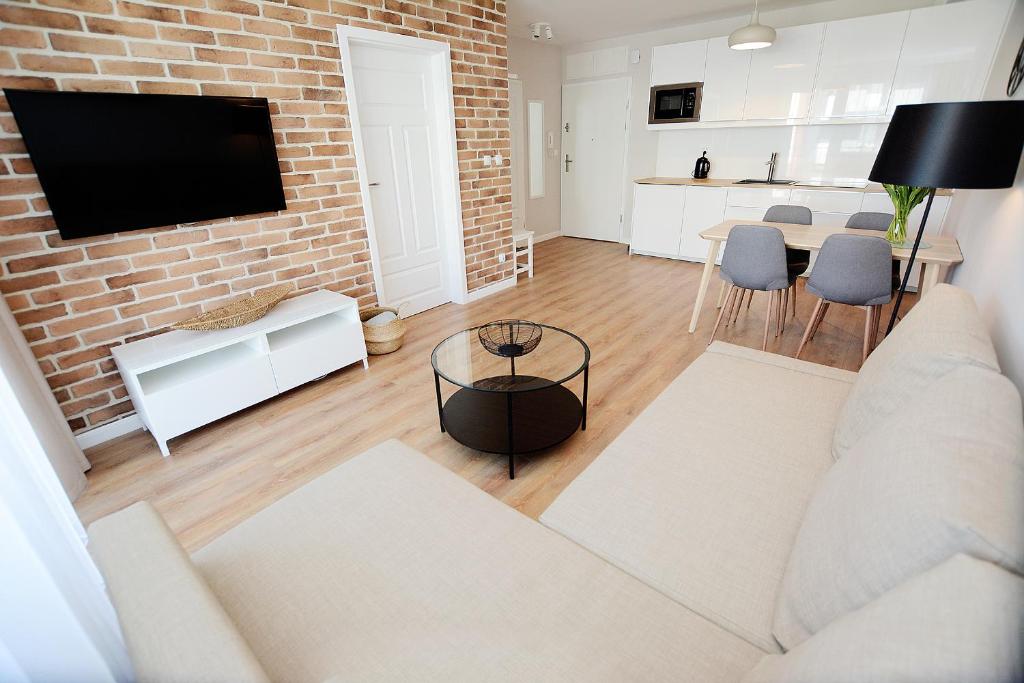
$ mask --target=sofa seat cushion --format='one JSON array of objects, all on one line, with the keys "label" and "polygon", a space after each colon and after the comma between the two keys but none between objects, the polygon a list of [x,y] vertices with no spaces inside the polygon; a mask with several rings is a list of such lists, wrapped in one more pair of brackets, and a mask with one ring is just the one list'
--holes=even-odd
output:
[{"label": "sofa seat cushion", "polygon": [[148,502],[140,502],[91,524],[89,528],[89,549],[104,578],[107,590],[114,605],[137,680],[141,683],[268,683],[269,679],[248,645],[164,521]]},{"label": "sofa seat cushion", "polygon": [[904,683],[1006,683],[1024,680],[1024,578],[985,561],[959,554],[922,574],[916,576],[859,609],[842,616],[787,654],[766,656],[744,679],[744,683],[837,683],[899,682]]},{"label": "sofa seat cushion", "polygon": [[1008,379],[988,369],[964,366],[931,384],[930,390],[900,410],[900,420],[890,420],[864,437],[828,472],[811,500],[788,565],[775,621],[775,636],[784,647],[791,649],[839,617],[866,604],[897,585],[961,552],[1024,573],[1024,420],[1019,393]]},{"label": "sofa seat cushion", "polygon": [[685,606],[769,652],[779,651],[771,631],[778,588],[806,505],[821,475],[833,464],[829,448],[836,417],[850,387],[853,373],[717,342],[686,369],[542,514],[541,521]]},{"label": "sofa seat cushion", "polygon": [[998,361],[985,324],[971,295],[961,289],[940,283],[921,299],[864,362],[837,423],[833,443],[833,454],[836,459],[843,457],[860,439],[889,420],[903,421],[899,408],[917,400],[935,380],[966,364],[999,372]]},{"label": "sofa seat cushion", "polygon": [[558,681],[737,681],[761,658],[758,650],[495,499],[409,447],[391,440],[345,463],[260,512],[195,553],[194,561],[275,681],[320,682],[333,677],[343,680],[485,681],[489,680]]}]

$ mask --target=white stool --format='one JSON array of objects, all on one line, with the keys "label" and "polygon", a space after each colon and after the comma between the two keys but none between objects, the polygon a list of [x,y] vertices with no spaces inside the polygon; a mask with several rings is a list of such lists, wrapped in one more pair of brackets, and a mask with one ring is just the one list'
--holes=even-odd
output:
[{"label": "white stool", "polygon": [[[533,255],[534,233],[531,231],[523,231],[513,232],[515,272],[517,276],[521,273],[526,272],[529,278],[533,278]],[[524,255],[526,259],[525,264],[520,260]]]}]

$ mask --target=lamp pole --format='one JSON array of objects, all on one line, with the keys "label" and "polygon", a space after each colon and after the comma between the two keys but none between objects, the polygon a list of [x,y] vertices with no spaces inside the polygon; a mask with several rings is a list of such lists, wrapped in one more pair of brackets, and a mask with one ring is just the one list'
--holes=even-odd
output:
[{"label": "lamp pole", "polygon": [[886,337],[892,331],[896,323],[902,299],[908,284],[930,210],[936,192],[936,188],[931,188],[928,195],[923,215],[920,224],[900,287],[898,291],[886,332]]}]

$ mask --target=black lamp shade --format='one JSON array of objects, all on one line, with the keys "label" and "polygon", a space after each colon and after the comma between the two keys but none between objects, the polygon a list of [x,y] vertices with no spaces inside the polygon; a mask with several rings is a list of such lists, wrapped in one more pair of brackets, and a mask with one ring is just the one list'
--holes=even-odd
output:
[{"label": "black lamp shade", "polygon": [[902,105],[896,108],[869,176],[871,181],[920,187],[955,189],[989,189],[1013,186],[1024,143],[1024,101],[984,101]]}]

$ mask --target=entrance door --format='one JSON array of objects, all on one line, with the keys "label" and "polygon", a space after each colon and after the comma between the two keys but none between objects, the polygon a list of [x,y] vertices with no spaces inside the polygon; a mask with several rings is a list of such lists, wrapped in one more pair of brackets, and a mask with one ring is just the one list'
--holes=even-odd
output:
[{"label": "entrance door", "polygon": [[353,43],[351,57],[369,194],[369,221],[376,244],[376,263],[383,292],[377,292],[380,300],[390,306],[406,304],[402,315],[410,315],[451,301],[446,252],[439,195],[440,182],[436,148],[439,121],[431,54]]},{"label": "entrance door", "polygon": [[621,237],[628,111],[629,79],[610,79],[562,86],[561,230],[563,235],[618,242]]},{"label": "entrance door", "polygon": [[511,157],[512,191],[512,224],[513,232],[525,230],[525,197],[526,133],[524,119],[524,101],[523,82],[511,78],[509,82],[510,130],[512,150]]}]

